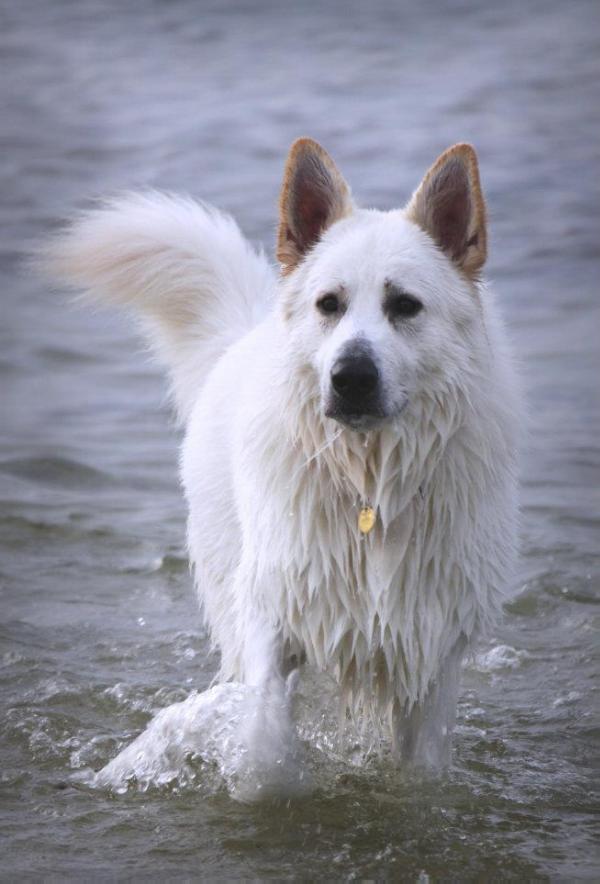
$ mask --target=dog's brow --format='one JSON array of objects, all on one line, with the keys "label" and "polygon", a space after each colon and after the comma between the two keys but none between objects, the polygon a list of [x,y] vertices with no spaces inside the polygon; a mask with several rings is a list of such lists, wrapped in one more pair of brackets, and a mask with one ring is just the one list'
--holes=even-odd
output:
[{"label": "dog's brow", "polygon": [[327,294],[338,294],[343,296],[347,296],[347,290],[343,283],[336,284],[338,285],[333,285],[329,287],[323,291],[321,296]]},{"label": "dog's brow", "polygon": [[386,296],[390,297],[399,296],[409,295],[410,293],[405,289],[401,286],[395,283],[390,280],[386,280],[384,284],[384,289]]}]

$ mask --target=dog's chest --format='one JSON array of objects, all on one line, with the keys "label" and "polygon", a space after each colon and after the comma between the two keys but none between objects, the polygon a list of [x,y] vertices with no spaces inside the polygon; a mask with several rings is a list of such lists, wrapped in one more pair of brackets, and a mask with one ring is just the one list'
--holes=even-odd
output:
[{"label": "dog's chest", "polygon": [[445,654],[447,641],[452,642],[456,627],[449,628],[461,592],[462,576],[452,569],[453,556],[431,506],[433,501],[418,490],[407,499],[398,494],[395,505],[391,501],[393,493],[374,501],[375,523],[368,535],[359,530],[359,512],[365,498],[354,489],[320,488],[316,481],[289,501],[287,513],[280,515],[280,544],[270,544],[270,553],[280,560],[270,571],[273,577],[268,594],[285,637],[305,652],[308,662],[322,669],[333,670],[349,693],[362,693],[367,688],[384,704],[393,696],[414,697],[423,694],[432,675],[431,664]]},{"label": "dog's chest", "polygon": [[[460,490],[444,457],[439,433],[422,434],[428,444],[414,445],[412,434],[404,440],[381,433],[372,449],[360,447],[353,439],[343,447],[333,445],[309,462],[293,453],[273,471],[273,457],[269,459],[270,473],[261,470],[263,497],[256,519],[253,553],[258,593],[287,640],[303,650],[309,663],[334,672],[350,695],[370,693],[384,704],[394,697],[415,698],[423,696],[437,668],[463,630],[467,635],[473,627],[475,607],[463,541],[457,528],[460,511],[471,508],[464,485]],[[360,507],[368,501],[375,511],[375,525],[365,537],[359,529]]]},{"label": "dog's chest", "polygon": [[369,692],[385,705],[393,696],[416,697],[424,692],[432,674],[425,657],[429,648],[438,662],[444,641],[443,630],[450,617],[452,586],[443,587],[448,610],[439,610],[437,587],[432,584],[440,565],[433,562],[433,550],[428,551],[429,561],[425,562],[421,530],[427,512],[415,501],[386,526],[377,521],[370,535],[361,536],[357,524],[357,505],[327,522],[333,529],[324,533],[327,514],[323,514],[320,541],[299,552],[299,560],[285,572],[279,604],[283,614],[281,621],[287,636],[302,647],[309,662],[321,669],[332,669],[350,694]]}]

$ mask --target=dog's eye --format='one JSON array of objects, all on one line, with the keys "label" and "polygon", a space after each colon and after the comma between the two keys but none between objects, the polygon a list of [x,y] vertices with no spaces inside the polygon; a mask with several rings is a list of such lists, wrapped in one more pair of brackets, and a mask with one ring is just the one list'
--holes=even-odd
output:
[{"label": "dog's eye", "polygon": [[384,310],[391,320],[398,319],[407,319],[416,316],[423,308],[422,302],[413,296],[404,293],[400,294],[395,294],[386,299]]},{"label": "dog's eye", "polygon": [[333,315],[339,312],[341,308],[340,300],[336,294],[330,293],[320,298],[317,303],[317,307],[321,313],[328,315]]}]

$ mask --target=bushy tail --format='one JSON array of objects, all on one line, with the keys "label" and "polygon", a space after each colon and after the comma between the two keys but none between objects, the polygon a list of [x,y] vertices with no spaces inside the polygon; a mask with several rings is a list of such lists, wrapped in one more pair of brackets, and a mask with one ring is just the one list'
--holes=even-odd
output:
[{"label": "bushy tail", "polygon": [[258,322],[265,313],[274,291],[274,273],[265,256],[254,251],[231,217],[190,199],[151,192],[142,194],[125,194],[81,215],[45,246],[42,257],[43,270],[62,283],[79,290],[92,299],[133,308],[158,355],[169,366],[178,415],[184,421],[194,402],[206,374],[224,350]]}]

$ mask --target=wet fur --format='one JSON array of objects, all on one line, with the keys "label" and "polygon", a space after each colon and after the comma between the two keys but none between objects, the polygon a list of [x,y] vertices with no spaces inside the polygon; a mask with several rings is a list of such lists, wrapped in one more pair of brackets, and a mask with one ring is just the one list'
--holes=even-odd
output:
[{"label": "wet fur", "polygon": [[[189,507],[188,544],[200,600],[213,641],[221,653],[221,676],[279,692],[290,665],[299,660],[335,675],[345,704],[355,715],[386,722],[398,757],[435,766],[448,760],[461,661],[466,649],[497,616],[510,580],[516,545],[516,446],[521,407],[510,355],[490,292],[478,281],[486,250],[485,212],[474,151],[466,145],[456,146],[433,166],[405,211],[383,212],[357,209],[334,163],[320,146],[304,138],[292,148],[283,182],[279,239],[280,276],[246,243],[232,219],[200,203],[159,194],[127,195],[77,219],[46,251],[51,273],[94,296],[132,308],[169,367],[178,414],[186,427],[180,471]],[[360,336],[379,360],[387,420],[369,432],[357,432],[323,416],[332,361],[342,346]],[[426,311],[418,322],[394,329],[379,304],[390,281],[422,297]],[[315,314],[316,295],[342,286],[348,300],[347,313],[333,328]],[[377,511],[376,526],[366,538],[357,531],[358,508],[367,499]],[[464,189],[452,203],[452,187]]]}]

